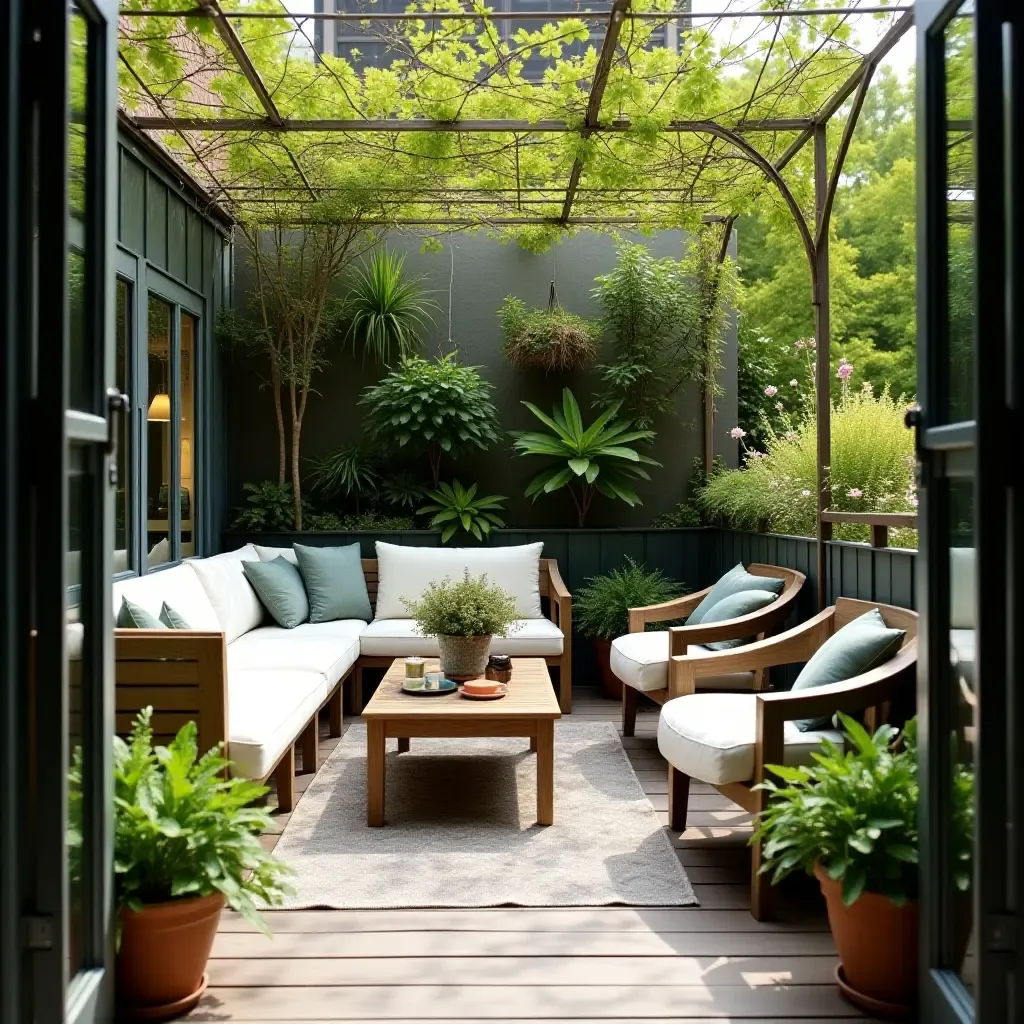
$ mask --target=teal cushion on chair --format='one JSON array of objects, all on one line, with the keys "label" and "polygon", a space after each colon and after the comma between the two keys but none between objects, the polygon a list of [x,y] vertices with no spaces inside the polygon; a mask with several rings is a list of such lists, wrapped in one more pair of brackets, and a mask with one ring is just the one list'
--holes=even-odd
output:
[{"label": "teal cushion on chair", "polygon": [[167,628],[177,630],[187,630],[191,629],[190,624],[174,609],[165,602],[163,602],[159,616],[159,619]]},{"label": "teal cushion on chair", "polygon": [[720,578],[714,585],[711,590],[686,620],[686,625],[695,625],[704,621],[710,609],[723,599],[740,592],[751,590],[768,591],[776,595],[780,594],[784,587],[784,579],[758,576],[747,573],[742,563],[738,563],[735,567]]},{"label": "teal cushion on chair", "polygon": [[[901,646],[905,631],[886,626],[878,608],[873,608],[836,631],[813,655],[801,671],[792,687],[793,691],[810,689],[850,679],[876,668],[894,656]],[[799,720],[795,724],[802,732],[830,727],[830,716]]]},{"label": "teal cushion on chair", "polygon": [[304,581],[309,601],[309,620],[314,623],[346,619],[371,620],[372,614],[360,553],[360,544],[357,542],[347,546],[322,547],[294,544],[294,550],[299,570]]},{"label": "teal cushion on chair", "polygon": [[[766,607],[777,600],[778,595],[770,591],[757,589],[741,591],[724,598],[713,606],[704,617],[701,624],[708,625],[747,615]],[[752,638],[747,637],[713,642],[704,645],[708,650],[717,651],[732,649],[749,643]]]},{"label": "teal cushion on chair", "polygon": [[269,562],[243,561],[242,569],[260,601],[280,627],[291,629],[309,618],[309,605],[302,579],[296,567],[281,555]]},{"label": "teal cushion on chair", "polygon": [[166,625],[139,605],[122,596],[122,602],[116,618],[116,628],[153,629],[166,629]]}]

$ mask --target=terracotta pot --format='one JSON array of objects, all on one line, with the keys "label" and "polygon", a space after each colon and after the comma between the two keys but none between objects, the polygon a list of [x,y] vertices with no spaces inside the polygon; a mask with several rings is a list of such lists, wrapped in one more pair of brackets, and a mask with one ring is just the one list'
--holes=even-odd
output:
[{"label": "terracotta pot", "polygon": [[456,681],[462,681],[483,676],[488,660],[492,638],[491,634],[471,637],[438,635],[437,639],[440,653],[441,670],[446,678]]},{"label": "terracotta pot", "polygon": [[918,995],[918,903],[912,900],[900,907],[881,894],[865,891],[850,907],[843,904],[841,882],[832,880],[820,865],[816,865],[814,871],[826,900],[831,931],[841,962],[841,982],[844,995],[879,1015],[900,1017],[916,1006]]},{"label": "terracotta pot", "polygon": [[206,979],[204,974],[225,900],[223,894],[215,893],[208,896],[145,905],[141,911],[122,909],[119,914],[121,931],[120,945],[116,960],[116,991],[120,1019],[166,1020],[186,1013],[196,1005],[205,990]]},{"label": "terracotta pot", "polygon": [[611,640],[603,638],[593,638],[592,640],[597,660],[602,691],[604,697],[611,700],[621,701],[623,683],[611,670],[610,663]]}]

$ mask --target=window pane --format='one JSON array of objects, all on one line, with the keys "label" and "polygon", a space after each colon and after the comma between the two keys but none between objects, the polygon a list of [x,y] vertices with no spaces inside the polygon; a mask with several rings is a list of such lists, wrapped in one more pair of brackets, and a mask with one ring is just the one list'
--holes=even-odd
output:
[{"label": "window pane", "polygon": [[[112,570],[116,573],[133,567],[130,538],[131,534],[131,426],[132,418],[130,414],[121,417],[121,427],[117,451],[117,487],[115,495],[115,538]],[[116,307],[115,336],[115,385],[122,393],[131,396],[130,369],[131,365],[132,285],[118,278],[115,291]]]},{"label": "window pane", "polygon": [[180,400],[181,416],[180,465],[181,483],[180,492],[181,514],[181,557],[187,557],[195,554],[195,538],[197,507],[195,481],[195,453],[196,449],[194,388],[196,341],[198,334],[198,326],[196,318],[182,311],[180,322]]},{"label": "window pane", "polygon": [[88,21],[80,9],[72,4],[69,13],[69,110],[68,133],[68,237],[69,241],[68,266],[70,405],[77,409],[95,411],[95,364],[92,347],[94,340],[88,327],[88,315],[84,300],[87,257],[85,246],[87,127],[87,85]]},{"label": "window pane", "polygon": [[171,333],[173,310],[169,303],[150,295],[148,303],[148,369],[149,387],[147,403],[147,565],[151,567],[168,562],[171,558],[169,524],[172,425],[171,421],[170,376]]}]

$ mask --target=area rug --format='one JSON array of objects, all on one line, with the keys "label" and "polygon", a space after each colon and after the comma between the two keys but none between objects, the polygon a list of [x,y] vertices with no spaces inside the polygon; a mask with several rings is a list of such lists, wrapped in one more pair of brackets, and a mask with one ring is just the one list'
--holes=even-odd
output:
[{"label": "area rug", "polygon": [[555,817],[553,826],[536,825],[536,760],[525,739],[412,739],[411,751],[398,755],[394,740],[388,740],[385,827],[366,826],[365,725],[352,724],[299,801],[274,851],[294,872],[286,907],[353,909],[520,906],[549,907],[610,905],[681,906],[697,904],[693,889],[654,810],[644,794],[612,723],[556,722]]}]

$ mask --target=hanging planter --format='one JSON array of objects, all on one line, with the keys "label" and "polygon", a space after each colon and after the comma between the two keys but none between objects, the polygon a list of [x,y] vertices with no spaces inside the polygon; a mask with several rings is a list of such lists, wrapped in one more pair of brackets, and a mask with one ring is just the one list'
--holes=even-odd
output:
[{"label": "hanging planter", "polygon": [[521,369],[540,369],[547,373],[556,372],[562,373],[583,368],[596,358],[599,327],[597,323],[567,312],[560,307],[552,280],[548,307],[544,309],[529,309],[523,301],[513,296],[506,297],[499,314],[504,342],[503,349],[505,356],[512,365]]}]

